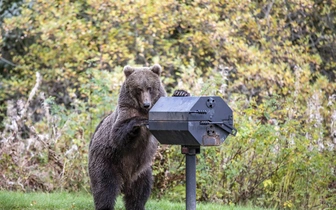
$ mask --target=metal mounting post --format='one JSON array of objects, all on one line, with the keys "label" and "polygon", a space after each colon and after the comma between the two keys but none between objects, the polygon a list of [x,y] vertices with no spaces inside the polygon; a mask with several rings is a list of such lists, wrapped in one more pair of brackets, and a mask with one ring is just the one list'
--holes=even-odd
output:
[{"label": "metal mounting post", "polygon": [[182,146],[181,151],[182,149],[182,154],[186,154],[186,210],[196,210],[196,154],[200,154],[200,147],[198,146]]}]

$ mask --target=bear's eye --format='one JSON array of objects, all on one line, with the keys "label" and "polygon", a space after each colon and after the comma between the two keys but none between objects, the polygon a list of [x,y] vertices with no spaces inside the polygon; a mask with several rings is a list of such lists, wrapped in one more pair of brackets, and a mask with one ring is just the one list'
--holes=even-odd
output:
[{"label": "bear's eye", "polygon": [[149,87],[146,89],[150,92],[153,90],[151,89],[153,88]]},{"label": "bear's eye", "polygon": [[142,89],[138,88],[136,90],[137,95],[138,93],[139,95],[142,91]]}]

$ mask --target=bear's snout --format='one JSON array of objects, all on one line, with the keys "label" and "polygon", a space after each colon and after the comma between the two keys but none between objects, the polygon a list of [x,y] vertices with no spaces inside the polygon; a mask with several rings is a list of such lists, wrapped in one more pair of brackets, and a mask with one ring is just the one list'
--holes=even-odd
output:
[{"label": "bear's snout", "polygon": [[144,108],[146,109],[150,108],[151,104],[150,102],[144,102],[143,105]]},{"label": "bear's snout", "polygon": [[152,105],[151,100],[152,97],[151,96],[150,91],[142,91],[141,94],[142,108],[148,110],[151,106]]}]

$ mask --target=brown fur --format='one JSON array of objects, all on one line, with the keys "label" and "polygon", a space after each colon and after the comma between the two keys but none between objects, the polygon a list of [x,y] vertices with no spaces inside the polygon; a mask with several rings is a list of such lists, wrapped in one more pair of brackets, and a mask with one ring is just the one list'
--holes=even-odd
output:
[{"label": "brown fur", "polygon": [[151,134],[145,125],[148,123],[148,111],[161,96],[167,96],[160,79],[161,66],[156,65],[146,68],[134,68],[127,66],[123,69],[126,79],[121,88],[119,96],[118,105],[115,111],[104,119],[98,126],[91,140],[89,150],[89,174],[91,182],[91,186],[96,209],[114,209],[115,200],[118,194],[123,193],[125,205],[127,210],[139,210],[144,209],[145,204],[149,197],[152,185],[152,177],[151,162],[157,148],[157,141]]}]

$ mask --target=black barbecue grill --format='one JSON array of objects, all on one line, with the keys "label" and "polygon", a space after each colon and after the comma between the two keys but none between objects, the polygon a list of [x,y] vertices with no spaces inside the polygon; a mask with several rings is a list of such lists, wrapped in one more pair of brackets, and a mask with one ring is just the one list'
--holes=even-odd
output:
[{"label": "black barbecue grill", "polygon": [[181,145],[181,152],[186,155],[186,210],[196,210],[196,159],[195,155],[200,152],[200,146],[217,146],[223,143],[229,134],[236,135],[237,130],[233,126],[233,113],[231,109],[224,101],[221,97],[215,96],[208,97],[161,97],[149,111],[149,129],[151,132],[161,144],[177,145]]},{"label": "black barbecue grill", "polygon": [[218,146],[226,139],[229,134],[235,135],[236,130],[233,126],[233,113],[229,106],[218,96],[212,97],[161,97],[149,112],[149,128],[151,132],[158,140],[161,144],[200,146]]}]

